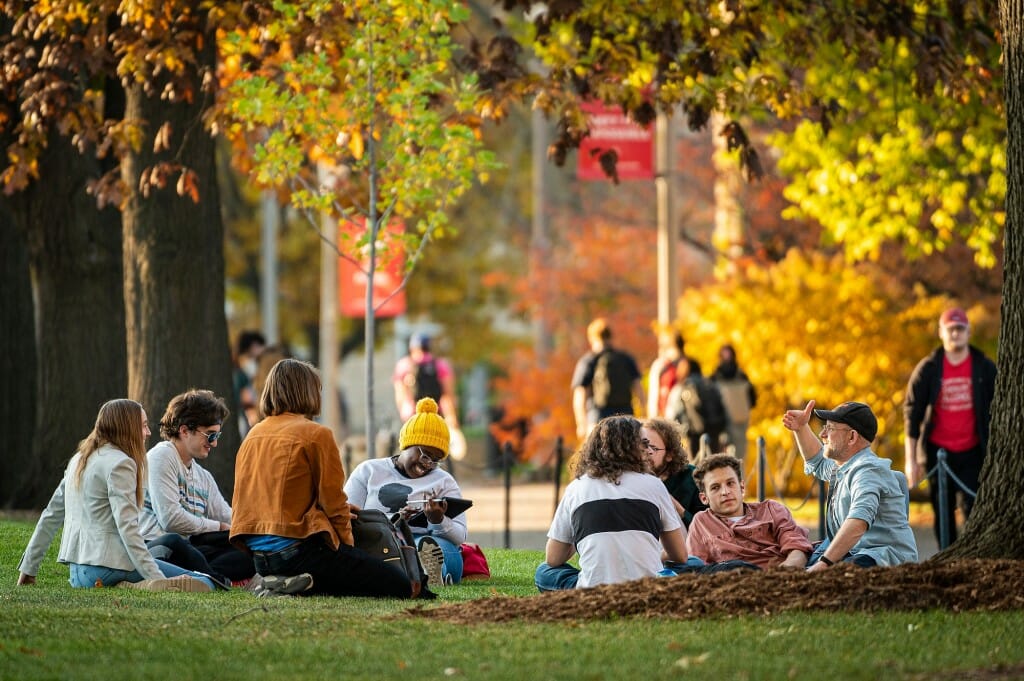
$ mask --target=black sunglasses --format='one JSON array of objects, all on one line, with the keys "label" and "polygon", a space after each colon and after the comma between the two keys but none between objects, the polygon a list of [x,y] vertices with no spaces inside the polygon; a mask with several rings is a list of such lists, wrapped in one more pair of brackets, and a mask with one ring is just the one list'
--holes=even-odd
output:
[{"label": "black sunglasses", "polygon": [[194,428],[193,431],[201,435],[205,436],[208,443],[212,445],[212,444],[216,443],[223,433],[222,431],[212,431],[206,432],[198,430],[198,428]]}]

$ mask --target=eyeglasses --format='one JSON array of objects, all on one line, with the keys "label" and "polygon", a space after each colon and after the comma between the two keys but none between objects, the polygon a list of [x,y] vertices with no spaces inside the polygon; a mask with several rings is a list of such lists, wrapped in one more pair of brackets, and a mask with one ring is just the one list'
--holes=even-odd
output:
[{"label": "eyeglasses", "polygon": [[420,465],[427,470],[432,470],[437,468],[439,464],[439,461],[434,459],[427,454],[421,447],[417,446],[416,448],[420,455],[418,460]]},{"label": "eyeglasses", "polygon": [[212,445],[216,443],[223,433],[222,431],[201,431],[197,429],[193,429],[194,432],[201,435],[205,437],[208,443]]},{"label": "eyeglasses", "polygon": [[646,449],[653,452],[663,452],[667,450],[664,448],[660,448],[656,446],[647,439],[643,439],[641,442],[642,446]]},{"label": "eyeglasses", "polygon": [[851,431],[854,429],[848,427],[844,428],[838,427],[828,424],[827,424],[821,429],[820,434],[826,435],[834,432]]}]

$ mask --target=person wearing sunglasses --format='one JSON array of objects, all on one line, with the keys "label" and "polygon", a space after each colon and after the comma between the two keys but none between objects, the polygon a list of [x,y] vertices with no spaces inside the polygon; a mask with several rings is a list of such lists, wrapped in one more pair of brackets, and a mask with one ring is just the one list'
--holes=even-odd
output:
[{"label": "person wearing sunglasses", "polygon": [[362,508],[377,509],[389,514],[401,512],[408,516],[424,511],[426,526],[411,525],[421,563],[428,577],[430,587],[459,583],[463,574],[463,562],[460,547],[467,539],[467,524],[464,512],[449,518],[446,498],[463,498],[456,479],[438,466],[449,455],[450,431],[445,419],[439,415],[437,403],[430,397],[418,400],[414,414],[404,423],[399,436],[399,453],[388,458],[363,461],[355,468],[344,487],[350,504],[357,511]]},{"label": "person wearing sunglasses", "polygon": [[227,535],[232,519],[232,509],[225,499],[211,473],[202,467],[198,461],[206,460],[217,447],[222,433],[222,426],[229,413],[223,399],[208,390],[193,389],[174,396],[169,402],[160,423],[161,441],[147,452],[148,473],[145,498],[140,519],[140,529],[152,551],[161,545],[169,552],[164,558],[174,564],[201,572],[210,572],[223,587],[249,579],[256,573],[252,558],[229,543]]}]

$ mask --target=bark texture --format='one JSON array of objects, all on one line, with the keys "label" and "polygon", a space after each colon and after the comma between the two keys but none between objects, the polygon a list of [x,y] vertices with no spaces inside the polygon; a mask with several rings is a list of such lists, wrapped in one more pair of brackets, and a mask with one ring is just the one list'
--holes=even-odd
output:
[{"label": "bark texture", "polygon": [[[213,70],[215,36],[209,32],[202,36],[205,47],[199,54],[200,67],[190,74],[194,92],[193,100],[173,103],[159,99],[165,83],[153,83],[152,96],[138,83],[127,90],[126,119],[146,122],[141,149],[122,160],[122,176],[129,194],[124,213],[124,282],[126,298],[129,396],[141,402],[147,410],[154,430],[171,397],[190,388],[208,388],[227,400],[232,409],[231,362],[225,315],[224,234],[216,172],[214,141],[204,128],[202,116],[213,95],[200,90],[204,74]],[[215,476],[225,496],[230,498],[233,487],[234,455],[240,439],[234,413],[223,425],[225,435],[204,464]],[[199,180],[199,202],[176,191],[179,174],[172,174],[164,188],[152,187],[147,195],[140,189],[144,172],[162,162],[180,164],[195,171]],[[170,148],[154,151],[154,141],[163,122],[171,125]],[[207,25],[196,4],[199,25]]]},{"label": "bark texture", "polygon": [[1024,535],[1021,531],[1021,519],[1024,515],[1024,456],[1024,379],[1024,316],[1021,267],[1024,262],[1020,230],[1024,217],[1024,76],[1024,4],[1018,0],[1000,0],[999,5],[1003,47],[1004,89],[1007,123],[1007,181],[1004,274],[997,381],[993,405],[989,448],[981,475],[979,493],[972,514],[957,542],[937,556],[938,560],[960,557],[1024,559]]}]

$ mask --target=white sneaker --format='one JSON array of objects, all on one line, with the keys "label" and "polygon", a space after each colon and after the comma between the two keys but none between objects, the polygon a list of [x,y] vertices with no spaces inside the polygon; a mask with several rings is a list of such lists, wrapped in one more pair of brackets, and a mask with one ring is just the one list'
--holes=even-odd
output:
[{"label": "white sneaker", "polygon": [[263,576],[261,585],[253,591],[257,597],[286,596],[294,595],[310,590],[313,585],[313,577],[308,573],[290,576],[270,575]]}]

